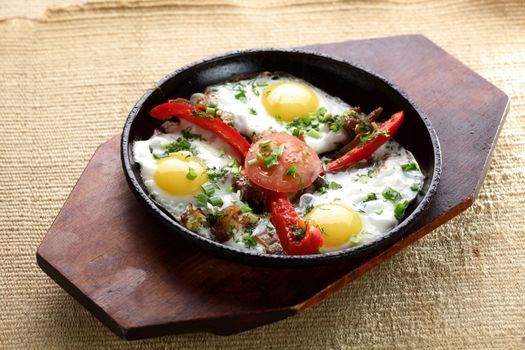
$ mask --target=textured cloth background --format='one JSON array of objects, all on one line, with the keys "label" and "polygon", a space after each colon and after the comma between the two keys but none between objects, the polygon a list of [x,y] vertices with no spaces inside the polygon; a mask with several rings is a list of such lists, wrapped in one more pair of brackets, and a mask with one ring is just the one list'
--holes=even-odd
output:
[{"label": "textured cloth background", "polygon": [[[79,4],[79,0],[0,0],[0,345],[2,349],[62,348],[91,349],[110,347],[120,349],[179,348],[363,348],[478,348],[525,349],[525,194],[525,1],[375,1],[271,0],[256,2],[233,0],[169,1],[108,1]],[[231,337],[191,334],[129,343],[116,337],[44,274],[35,263],[35,250],[97,146],[119,132],[129,111],[146,88],[177,67],[207,55],[233,49],[266,46],[283,47],[409,33],[422,33],[510,95],[512,104],[478,200],[472,208],[315,307],[295,317]],[[63,6],[45,11],[46,5]]]}]

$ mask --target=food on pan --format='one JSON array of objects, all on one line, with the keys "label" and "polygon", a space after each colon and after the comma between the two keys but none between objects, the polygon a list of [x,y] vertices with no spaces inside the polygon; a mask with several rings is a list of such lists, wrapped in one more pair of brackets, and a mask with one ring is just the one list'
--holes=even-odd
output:
[{"label": "food on pan", "polygon": [[195,93],[190,100],[176,99],[157,106],[150,111],[152,117],[165,121],[149,140],[134,141],[133,160],[140,165],[142,180],[151,197],[183,226],[209,239],[242,249],[271,254],[307,255],[334,251],[363,244],[387,233],[403,218],[406,209],[422,188],[424,177],[413,155],[391,138],[403,123],[403,111],[381,119],[382,107],[365,114],[359,107],[351,106],[305,81],[284,73],[265,72],[210,86],[202,93]]}]

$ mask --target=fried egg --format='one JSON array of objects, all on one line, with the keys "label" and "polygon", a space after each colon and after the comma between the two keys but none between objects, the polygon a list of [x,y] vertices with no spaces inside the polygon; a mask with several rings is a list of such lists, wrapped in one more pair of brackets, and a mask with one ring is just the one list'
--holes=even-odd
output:
[{"label": "fried egg", "polygon": [[[133,145],[133,160],[140,165],[141,175],[143,182],[152,198],[157,202],[179,221],[190,203],[193,207],[197,207],[198,201],[197,195],[202,192],[202,186],[208,183],[210,170],[223,170],[227,174],[218,182],[213,194],[223,202],[218,208],[224,208],[239,201],[239,193],[231,191],[232,179],[223,169],[230,169],[238,160],[235,153],[231,147],[212,133],[197,127],[185,121],[181,120],[169,133],[157,133],[147,140],[135,141]],[[199,233],[209,237],[209,232],[206,230]]]},{"label": "fried egg", "polygon": [[254,79],[242,80],[214,85],[207,89],[206,94],[208,101],[212,101],[218,110],[232,114],[233,120],[233,125],[240,133],[250,137],[268,131],[284,131],[298,137],[299,129],[306,130],[301,136],[307,144],[319,154],[336,149],[340,144],[348,141],[348,137],[338,118],[351,109],[350,105],[303,80],[284,73],[258,74]]},{"label": "fried egg", "polygon": [[412,154],[394,141],[390,140],[374,153],[373,157],[345,170],[325,175],[326,185],[319,190],[312,193],[303,194],[300,198],[296,208],[297,212],[320,229],[324,237],[323,251],[334,251],[361,244],[383,235],[397,225],[409,203],[415,198],[422,187],[424,182],[424,176]]}]

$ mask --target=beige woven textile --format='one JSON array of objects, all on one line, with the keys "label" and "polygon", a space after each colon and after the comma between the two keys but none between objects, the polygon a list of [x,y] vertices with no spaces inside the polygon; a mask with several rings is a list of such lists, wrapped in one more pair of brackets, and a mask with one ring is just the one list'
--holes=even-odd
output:
[{"label": "beige woven textile", "polygon": [[[260,348],[361,348],[476,348],[525,349],[525,58],[525,1],[362,1],[286,0],[249,1],[231,0],[169,1],[109,1],[82,3],[78,0],[0,0],[0,349],[41,349]],[[507,93],[513,100],[478,200],[472,208],[315,307],[295,317],[234,336],[222,337],[206,334],[180,335],[129,343],[116,337],[40,270],[35,263],[35,250],[97,146],[119,132],[130,108],[148,87],[177,67],[204,56],[232,49],[266,46],[282,47],[410,33],[422,33]]]}]

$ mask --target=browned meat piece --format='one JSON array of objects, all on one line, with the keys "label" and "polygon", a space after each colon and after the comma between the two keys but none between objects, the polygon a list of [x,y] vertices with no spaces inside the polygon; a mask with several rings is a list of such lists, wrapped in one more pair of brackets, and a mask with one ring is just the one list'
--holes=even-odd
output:
[{"label": "browned meat piece", "polygon": [[181,216],[180,222],[187,228],[193,231],[196,231],[203,227],[206,227],[208,224],[206,217],[200,208],[196,208],[189,204],[185,212]]},{"label": "browned meat piece", "polygon": [[235,191],[240,191],[240,196],[243,201],[247,202],[254,211],[259,212],[263,212],[266,207],[266,194],[265,190],[257,186],[250,181],[245,175],[239,175],[233,178],[233,187]]},{"label": "browned meat piece", "polygon": [[375,121],[379,118],[383,111],[383,109],[382,107],[378,107],[367,115],[366,118],[365,118],[368,123],[371,123]]},{"label": "browned meat piece", "polygon": [[161,125],[160,130],[165,133],[174,133],[178,131],[180,131],[180,127],[179,122],[167,121]]},{"label": "browned meat piece", "polygon": [[282,247],[275,232],[270,231],[266,230],[254,236],[258,243],[264,246],[266,253],[271,254],[285,254]]},{"label": "browned meat piece", "polygon": [[259,220],[259,217],[251,213],[242,213],[239,205],[233,205],[226,207],[223,211],[224,215],[218,218],[216,222],[211,225],[211,232],[220,243],[228,240],[234,232],[243,229],[247,229],[251,226],[255,225]]},{"label": "browned meat piece", "polygon": [[314,181],[310,186],[300,191],[291,194],[290,198],[289,198],[292,203],[299,201],[300,197],[305,193],[311,193],[315,192],[321,188],[322,187],[327,185],[327,183],[325,179],[319,176]]},{"label": "browned meat piece", "polygon": [[[344,127],[348,134],[352,138],[350,142],[336,152],[335,156],[338,158],[347,153],[359,144],[360,139],[359,134],[364,131],[366,132],[368,130],[361,130],[360,125],[360,121],[361,119],[357,116],[350,116],[346,119]],[[375,122],[379,118],[383,111],[383,107],[378,107],[367,115],[363,120],[370,129],[371,123]]]},{"label": "browned meat piece", "polygon": [[318,176],[311,185],[314,191],[317,190],[326,185],[326,180],[323,178],[319,176],[319,178]]}]

